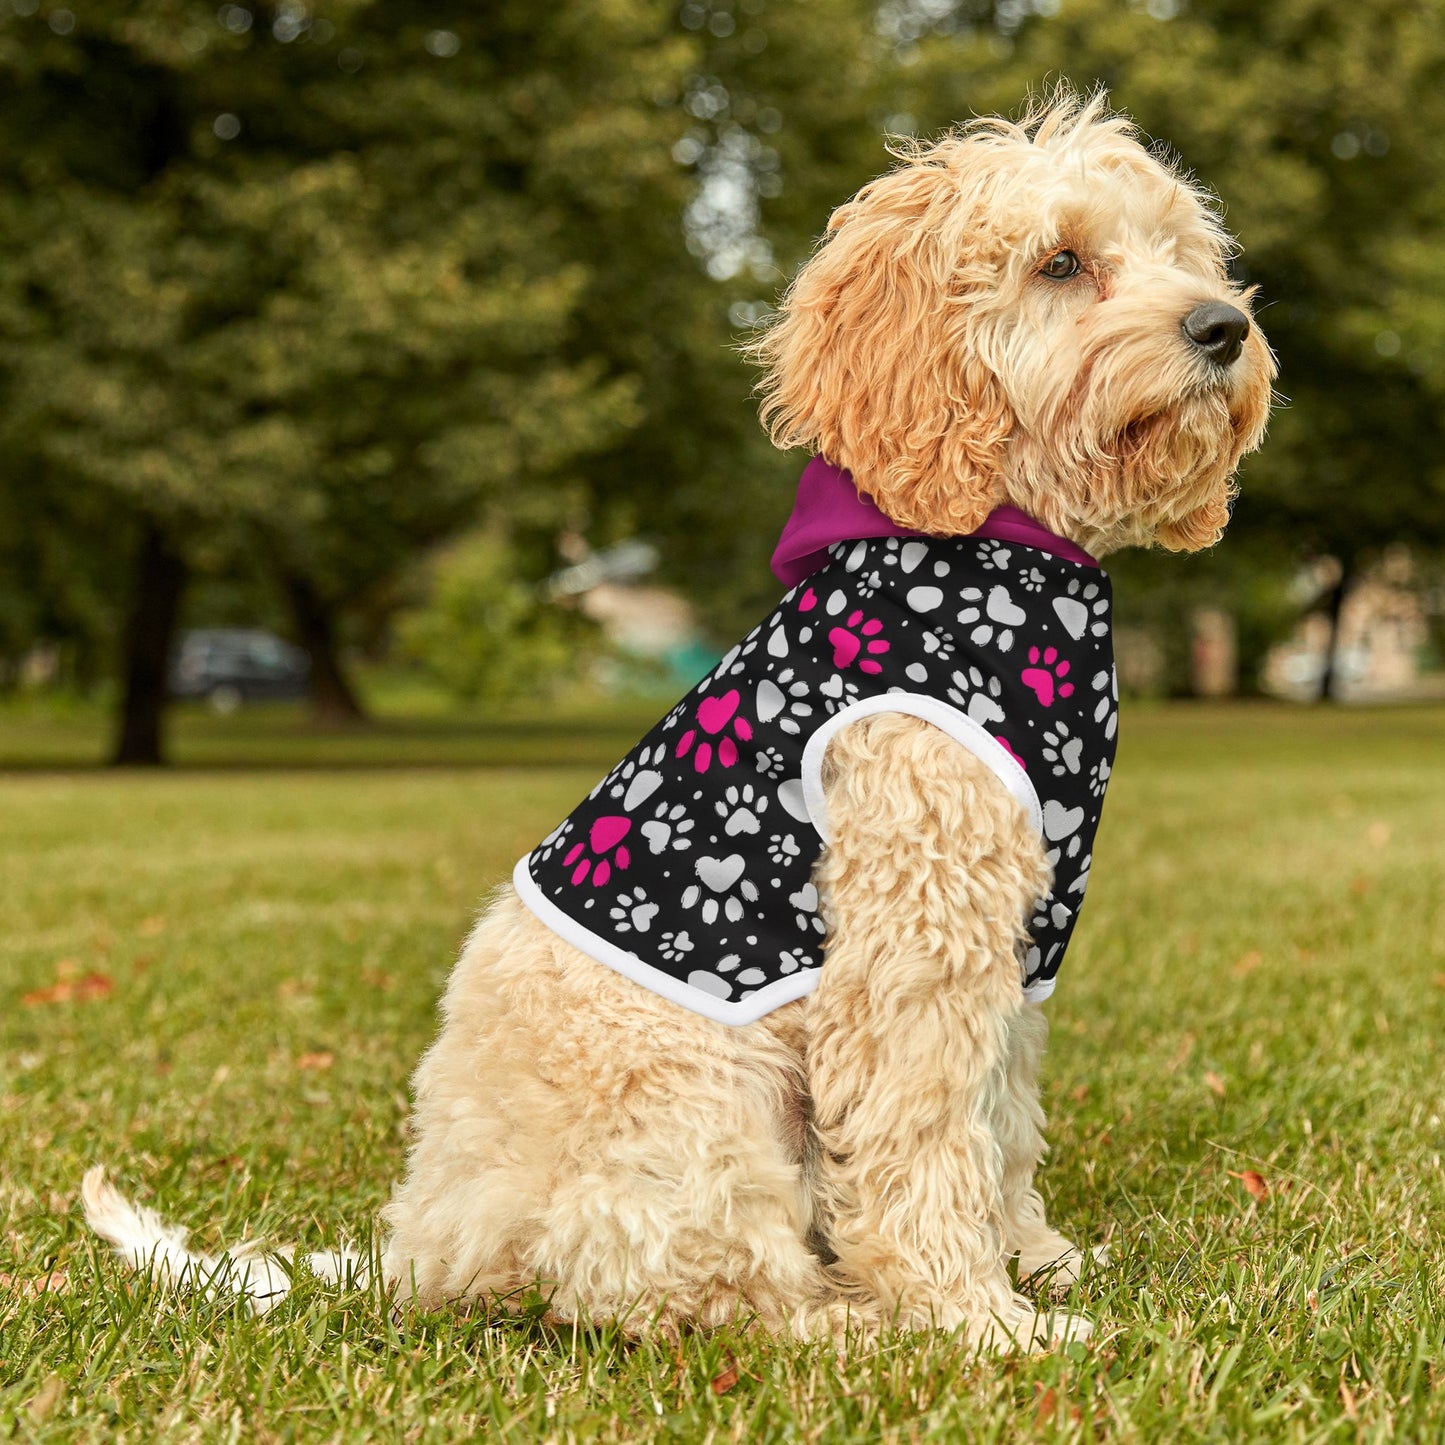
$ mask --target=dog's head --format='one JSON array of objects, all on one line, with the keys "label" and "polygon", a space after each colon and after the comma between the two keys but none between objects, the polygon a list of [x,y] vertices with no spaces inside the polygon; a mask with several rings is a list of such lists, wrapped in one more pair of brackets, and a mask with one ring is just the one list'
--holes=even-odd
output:
[{"label": "dog's head", "polygon": [[811,447],[852,472],[859,486],[897,523],[928,533],[970,533],[998,504],[1011,503],[1099,554],[1130,543],[1194,550],[1216,542],[1226,523],[1236,464],[1263,438],[1274,371],[1272,354],[1249,314],[1249,299],[1225,272],[1232,244],[1207,196],[1139,142],[1131,125],[1103,103],[1062,93],[1037,106],[1021,123],[981,119],[934,143],[907,146],[898,165],[835,212],[824,241],[794,280],[773,323],[750,349],[765,368],[763,414],[777,445]]}]

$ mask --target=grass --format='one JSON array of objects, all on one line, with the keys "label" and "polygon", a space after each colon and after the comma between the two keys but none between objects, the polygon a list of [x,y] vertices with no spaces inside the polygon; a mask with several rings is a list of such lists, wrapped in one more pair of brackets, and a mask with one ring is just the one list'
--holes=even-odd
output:
[{"label": "grass", "polygon": [[[452,1312],[396,1320],[370,1291],[332,1291],[307,1278],[275,1313],[258,1321],[227,1304],[159,1297],[90,1244],[75,1214],[79,1174],[97,1159],[210,1247],[250,1231],[318,1247],[367,1228],[403,1161],[407,1072],[432,1031],[435,997],[478,900],[640,731],[645,715],[454,727],[437,720],[342,744],[347,769],[287,721],[190,719],[177,746],[192,769],[158,777],[38,769],[0,779],[0,1438],[78,1441],[786,1440],[1437,1441],[1445,1437],[1445,1188],[1441,1042],[1445,1031],[1445,710],[1130,709],[1084,922],[1055,1000],[1046,1092],[1054,1150],[1043,1185],[1059,1224],[1085,1241],[1110,1238],[1114,1255],[1078,1291],[1099,1332],[1089,1347],[1027,1360],[978,1362],[949,1337],[906,1337],[860,1359],[726,1333],[671,1349]],[[13,722],[0,722],[0,756],[32,763],[79,759]]]}]

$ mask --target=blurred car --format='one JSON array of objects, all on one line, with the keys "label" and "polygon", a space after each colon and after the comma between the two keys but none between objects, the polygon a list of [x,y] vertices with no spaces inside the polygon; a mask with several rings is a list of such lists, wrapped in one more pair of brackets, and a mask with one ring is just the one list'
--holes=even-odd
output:
[{"label": "blurred car", "polygon": [[248,701],[299,699],[307,695],[310,665],[306,652],[263,629],[195,629],[183,634],[168,677],[171,696],[182,699],[205,699],[217,712],[231,713]]}]

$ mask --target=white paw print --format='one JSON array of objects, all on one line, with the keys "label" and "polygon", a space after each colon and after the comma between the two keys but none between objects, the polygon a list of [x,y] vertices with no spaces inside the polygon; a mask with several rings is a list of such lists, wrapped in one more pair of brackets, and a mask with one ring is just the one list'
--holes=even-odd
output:
[{"label": "white paw print", "polygon": [[1068,582],[1067,595],[1053,598],[1053,609],[1070,636],[1076,640],[1082,639],[1086,632],[1095,637],[1105,636],[1110,628],[1107,618],[1109,604],[1098,583],[1084,581],[1076,577]]},{"label": "white paw print", "polygon": [[814,932],[820,935],[826,931],[826,926],[819,912],[820,900],[816,886],[808,881],[797,891],[790,895],[788,900],[797,911],[795,915],[795,924],[803,933]]},{"label": "white paw print", "polygon": [[883,586],[881,575],[876,569],[855,578],[854,587],[859,598],[866,599],[871,597]]},{"label": "white paw print", "polygon": [[799,856],[801,851],[793,835],[789,833],[781,835],[773,835],[768,844],[768,854],[774,864],[780,866]]},{"label": "white paw print", "polygon": [[636,757],[627,759],[612,772],[606,781],[607,794],[614,800],[624,799],[624,809],[630,811],[646,800],[662,783],[662,775],[656,770],[666,758],[668,744],[660,743],[651,748],[642,750]]},{"label": "white paw print", "polygon": [[776,778],[781,776],[785,769],[786,765],[784,758],[778,750],[771,748],[763,748],[756,754],[756,766],[758,772],[769,778]]},{"label": "white paw print", "polygon": [[609,911],[617,932],[624,933],[631,931],[646,933],[659,910],[657,904],[649,902],[644,889],[637,887],[630,892],[619,894],[614,905]]},{"label": "white paw print", "polygon": [[765,679],[758,684],[756,696],[756,715],[759,723],[767,723],[777,718],[777,725],[782,731],[795,735],[801,733],[801,725],[796,719],[812,716],[813,707],[806,700],[809,689],[805,681],[795,679],[794,669],[788,667],[777,674],[776,680]]},{"label": "white paw print", "polygon": [[1112,770],[1108,758],[1101,758],[1093,766],[1090,771],[1089,784],[1091,794],[1095,797],[1101,797],[1104,793]]},{"label": "white paw print", "polygon": [[741,854],[733,854],[722,858],[707,856],[697,858],[694,865],[698,882],[689,886],[681,897],[682,906],[687,909],[697,908],[704,924],[710,926],[721,916],[731,923],[740,922],[745,912],[743,902],[756,903],[759,896],[758,887],[744,874],[745,860]]},{"label": "white paw print", "polygon": [[817,690],[822,699],[825,711],[831,714],[840,710],[856,700],[859,694],[858,684],[836,673],[820,684]]},{"label": "white paw print", "polygon": [[1043,733],[1044,745],[1041,749],[1043,757],[1051,763],[1053,775],[1060,776],[1065,773],[1076,774],[1080,771],[1083,740],[1072,735],[1066,723],[1057,720],[1052,727]]},{"label": "white paw print", "polygon": [[970,667],[951,674],[954,685],[947,690],[947,696],[964,708],[968,716],[981,725],[1002,721],[1006,715],[998,700],[1002,690],[1000,679],[992,675],[985,677],[978,667]]},{"label": "white paw print", "polygon": [[1011,559],[1011,549],[991,540],[986,540],[980,543],[980,564],[983,569],[1005,571]]},{"label": "white paw print", "polygon": [[714,804],[717,815],[725,819],[724,832],[727,836],[736,836],[741,833],[756,834],[760,831],[759,815],[767,811],[769,803],[768,796],[756,794],[752,784],[742,784],[728,787],[723,798]]},{"label": "white paw print", "polygon": [[1046,579],[1043,573],[1036,567],[1031,567],[1019,577],[1020,585],[1029,593],[1038,593],[1044,586]]},{"label": "white paw print", "polygon": [[779,958],[779,967],[782,973],[786,975],[795,972],[801,967],[810,966],[810,955],[806,949],[799,947],[780,951]]},{"label": "white paw print", "polygon": [[935,657],[942,662],[947,662],[954,654],[954,644],[951,638],[946,634],[929,631],[923,631],[922,640],[925,652]]},{"label": "white paw print", "polygon": [[664,932],[660,937],[659,951],[664,959],[669,962],[680,962],[695,947],[686,930],[675,932]]},{"label": "white paw print", "polygon": [[711,676],[713,681],[720,681],[730,674],[741,673],[746,667],[746,659],[758,646],[761,624],[756,627],[740,642],[733,647],[719,662]]},{"label": "white paw print", "polygon": [[661,854],[670,847],[675,850],[685,850],[693,845],[687,834],[695,827],[694,821],[686,816],[687,810],[684,804],[675,804],[670,807],[664,803],[658,805],[653,818],[643,823],[639,831],[646,840],[652,854]]}]

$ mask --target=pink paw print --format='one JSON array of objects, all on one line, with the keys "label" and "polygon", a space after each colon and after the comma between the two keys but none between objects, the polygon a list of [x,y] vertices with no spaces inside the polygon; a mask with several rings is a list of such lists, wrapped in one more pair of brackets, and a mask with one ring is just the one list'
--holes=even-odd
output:
[{"label": "pink paw print", "polygon": [[799,612],[809,612],[817,606],[817,597],[815,591],[809,586],[803,593],[799,599],[798,608]]},{"label": "pink paw print", "polygon": [[[861,652],[880,654],[890,651],[890,643],[876,636],[883,628],[883,623],[875,618],[864,622],[862,610],[855,610],[846,618],[846,626],[835,627],[828,633],[828,639],[834,650],[834,667],[844,668],[852,664]],[[875,657],[867,656],[858,662],[859,671],[874,674],[882,672],[882,665]]]},{"label": "pink paw print", "polygon": [[1029,649],[1028,659],[1031,666],[1021,672],[1021,681],[1033,690],[1041,705],[1045,707],[1051,707],[1056,696],[1066,699],[1074,692],[1073,683],[1062,681],[1070,671],[1070,663],[1065,659],[1059,659],[1056,648],[1048,647],[1042,651],[1035,645]]},{"label": "pink paw print", "polygon": [[[695,726],[687,730],[679,740],[674,756],[680,758],[687,756],[697,742],[693,758],[694,769],[700,774],[708,771],[715,756],[721,767],[730,768],[738,762],[738,751],[733,736],[722,736],[716,744],[709,740],[730,728],[738,740],[750,741],[753,735],[751,725],[745,717],[735,714],[740,700],[739,691],[733,689],[720,696],[707,697],[699,704]],[[698,741],[699,728],[704,737]]]},{"label": "pink paw print", "polygon": [[[614,868],[625,871],[630,865],[630,851],[620,844],[632,827],[631,819],[622,816],[609,815],[598,818],[592,823],[586,843],[579,842],[565,855],[564,866],[575,866],[570,881],[576,887],[585,882],[590,872],[593,886],[601,888],[607,884]],[[590,851],[593,857],[584,856]]]}]

